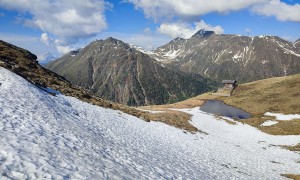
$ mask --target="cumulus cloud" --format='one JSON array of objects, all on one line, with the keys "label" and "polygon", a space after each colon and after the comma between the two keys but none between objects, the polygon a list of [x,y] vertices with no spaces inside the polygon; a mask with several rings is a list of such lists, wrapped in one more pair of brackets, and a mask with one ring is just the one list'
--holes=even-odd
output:
[{"label": "cumulus cloud", "polygon": [[176,37],[189,38],[199,30],[202,29],[213,31],[214,31],[219,34],[221,34],[225,31],[224,30],[221,26],[213,26],[204,22],[203,20],[200,21],[193,24],[195,25],[192,26],[188,23],[181,22],[171,23],[165,23],[161,24],[159,28],[156,29],[160,32],[160,33],[165,34],[171,37],[176,38]]},{"label": "cumulus cloud", "polygon": [[175,0],[177,1],[169,0],[128,0],[128,2],[133,3],[137,9],[142,9],[148,18],[154,18],[155,20],[162,19],[171,19],[175,17],[197,17],[206,14],[214,12],[223,13],[234,11],[250,7],[255,13],[266,16],[275,16],[278,20],[283,21],[293,21],[300,22],[300,4],[289,5],[284,2],[280,0],[249,0],[245,1],[237,0],[220,0],[216,1],[198,0]]},{"label": "cumulus cloud", "polygon": [[271,0],[271,1],[261,4],[255,5],[252,9],[253,12],[264,16],[275,16],[278,20],[283,21],[291,21],[300,22],[300,4],[290,5],[287,4],[278,0]]},{"label": "cumulus cloud", "polygon": [[173,39],[168,36],[152,30],[150,28],[148,32],[148,29],[146,32],[138,33],[134,33],[128,34],[130,33],[110,32],[104,32],[98,35],[97,38],[98,39],[105,39],[108,37],[114,37],[123,41],[130,44],[136,45],[143,48],[144,49],[148,50],[152,50],[158,47],[171,41]]},{"label": "cumulus cloud", "polygon": [[57,45],[56,48],[58,52],[58,53],[63,54],[65,54],[73,50],[73,48],[69,46]]},{"label": "cumulus cloud", "polygon": [[104,14],[105,9],[108,4],[103,0],[82,0],[78,1],[70,0],[45,0],[41,1],[33,0],[0,0],[0,7],[7,9],[11,9],[30,14],[32,16],[29,18],[23,19],[23,23],[29,26],[38,28],[44,32],[41,37],[41,41],[49,45],[49,39],[45,33],[48,33],[56,36],[60,41],[60,46],[64,46],[66,48],[60,48],[62,53],[66,49],[67,45],[77,42],[79,39],[92,37],[98,34],[102,30],[106,28],[107,26]]},{"label": "cumulus cloud", "polygon": [[41,38],[40,36],[40,41],[49,47],[54,47],[60,55],[61,54],[65,54],[73,50],[75,49],[73,47],[69,45],[64,45],[66,44],[59,39],[55,39],[52,37],[51,37],[46,33],[42,33]]},{"label": "cumulus cloud", "polygon": [[42,33],[41,38],[40,37],[41,42],[42,42],[48,46],[49,46],[49,42],[50,40],[47,33]]},{"label": "cumulus cloud", "polygon": [[[0,33],[0,39],[15,45],[28,50],[40,57],[41,54],[45,54],[45,52],[48,52],[54,55],[54,56],[58,56],[57,52],[55,47],[45,45],[41,40],[42,39],[35,37],[37,36],[25,35],[21,35],[6,33]],[[37,59],[40,60],[42,59]]]},{"label": "cumulus cloud", "polygon": [[212,1],[202,0],[175,0],[177,1],[171,0],[128,0],[127,2],[133,3],[137,9],[142,9],[148,18],[153,18],[157,20],[163,18],[173,18],[174,16],[185,17],[197,17],[209,13],[213,12],[224,13],[239,10],[260,3],[268,2],[270,0],[249,0],[245,1],[237,0],[229,0],[231,1],[225,0]]},{"label": "cumulus cloud", "polygon": [[[274,16],[281,21],[293,21],[300,22],[300,4],[289,5],[279,0],[249,0],[245,1],[239,0],[219,0],[215,1],[199,0],[126,0],[126,2],[134,4],[135,8],[143,10],[145,17],[152,19],[159,23],[162,23],[157,29],[160,33],[168,35],[172,37],[182,37],[186,38],[190,36],[200,29],[212,30],[218,33],[223,33],[224,31],[221,26],[214,26],[207,24],[203,21],[195,22],[195,19],[200,20],[201,16],[210,13],[227,13],[243,9],[247,9],[255,14],[266,16]],[[252,33],[249,28],[244,31],[248,34]]]}]

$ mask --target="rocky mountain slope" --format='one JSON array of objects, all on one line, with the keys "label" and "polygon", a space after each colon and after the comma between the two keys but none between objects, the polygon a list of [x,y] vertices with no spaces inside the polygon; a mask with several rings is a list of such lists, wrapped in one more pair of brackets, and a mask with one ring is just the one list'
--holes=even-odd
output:
[{"label": "rocky mountain slope", "polygon": [[93,42],[86,47],[80,50],[71,52],[60,58],[46,65],[45,67],[59,74],[75,84],[89,90],[96,95],[112,101],[130,105],[139,105],[160,104],[169,103],[185,99],[207,91],[211,90],[215,83],[208,79],[198,75],[194,75],[175,70],[164,65],[142,52],[119,40],[113,38],[109,38],[105,40],[98,40]]},{"label": "rocky mountain slope", "polygon": [[275,36],[260,36],[252,37],[236,35],[216,34],[211,31],[200,30],[194,35],[188,39],[177,38],[165,45],[155,50],[153,56],[165,63],[171,64],[185,72],[197,73],[203,76],[219,81],[226,79],[236,79],[240,82],[248,82],[256,80],[279,76],[283,76],[300,73],[300,45],[298,40],[294,44]]},{"label": "rocky mountain slope", "polygon": [[294,48],[295,46],[298,50],[299,53],[300,51],[300,39],[296,40],[294,43]]}]

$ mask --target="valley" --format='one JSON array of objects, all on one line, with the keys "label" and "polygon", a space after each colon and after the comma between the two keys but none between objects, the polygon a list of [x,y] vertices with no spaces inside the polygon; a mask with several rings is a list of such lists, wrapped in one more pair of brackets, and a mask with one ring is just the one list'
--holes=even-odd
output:
[{"label": "valley", "polygon": [[121,0],[42,0],[0,0],[0,180],[138,180],[230,180],[300,180],[300,2],[292,0],[238,0],[234,1],[220,0]]},{"label": "valley", "polygon": [[[2,134],[3,139],[0,143],[3,148],[0,152],[3,177],[20,179],[33,178],[58,178],[83,179],[92,177],[103,178],[128,178],[139,177],[143,179],[167,178],[218,179],[232,177],[248,179],[259,178],[268,179],[299,178],[299,149],[300,121],[298,117],[300,113],[300,97],[298,93],[300,82],[299,74],[268,78],[237,85],[231,97],[223,97],[214,94],[215,89],[220,86],[216,80],[193,73],[178,69],[171,59],[159,59],[157,53],[146,51],[113,38],[109,38],[105,40],[95,41],[84,49],[72,51],[61,58],[49,63],[46,67],[55,69],[59,75],[41,66],[36,60],[36,56],[28,51],[3,41],[0,42],[0,72],[1,106],[0,111]],[[217,100],[245,111],[251,114],[251,118],[239,119],[206,113],[199,109],[208,100]],[[201,36],[197,34],[191,38],[206,38],[207,34],[203,30]],[[282,120],[274,116],[281,116],[288,119]],[[104,88],[101,95],[98,87]],[[34,146],[33,152],[28,150]],[[49,149],[49,142],[53,148]]]}]

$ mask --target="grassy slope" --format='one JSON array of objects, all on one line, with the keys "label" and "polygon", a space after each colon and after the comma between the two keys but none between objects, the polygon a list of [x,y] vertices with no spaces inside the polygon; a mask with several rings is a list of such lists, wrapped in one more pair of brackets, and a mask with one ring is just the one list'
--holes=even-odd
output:
[{"label": "grassy slope", "polygon": [[300,135],[300,120],[284,121],[279,121],[279,123],[272,126],[265,127],[259,126],[266,120],[273,119],[273,117],[265,117],[263,114],[266,112],[273,112],[287,114],[300,114],[300,74],[291,76],[272,78],[264,80],[257,81],[245,84],[238,87],[234,93],[234,96],[227,98],[219,98],[226,103],[240,108],[252,113],[254,117],[244,121],[246,123],[256,127],[261,130],[267,133],[277,135]]},{"label": "grassy slope", "polygon": [[222,97],[214,96],[209,93],[203,94],[193,98],[180,102],[174,104],[157,106],[147,106],[141,108],[153,110],[168,111],[168,108],[190,108],[200,106],[208,99],[216,99],[221,100],[230,105],[235,106],[253,114],[253,118],[242,121],[257,128],[266,133],[277,135],[300,135],[300,120],[285,121],[281,121],[273,126],[265,127],[260,126],[264,121],[274,119],[271,117],[266,117],[262,114],[266,112],[274,112],[288,114],[300,114],[300,74],[296,75],[272,78],[267,79],[244,84],[238,86],[231,97]]}]

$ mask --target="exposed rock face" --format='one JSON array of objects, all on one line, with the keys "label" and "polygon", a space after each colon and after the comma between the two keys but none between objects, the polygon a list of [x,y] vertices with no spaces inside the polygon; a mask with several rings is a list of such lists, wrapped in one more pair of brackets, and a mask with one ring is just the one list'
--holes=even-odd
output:
[{"label": "exposed rock face", "polygon": [[294,44],[275,36],[261,36],[251,37],[236,35],[215,34],[214,32],[201,30],[188,39],[177,38],[154,51],[154,56],[164,62],[172,65],[187,73],[196,73],[209,78],[220,81],[224,79],[236,79],[240,82],[247,82],[277,76],[282,76],[300,73],[300,40],[296,41]]},{"label": "exposed rock face", "polygon": [[299,39],[294,42],[294,46],[298,49],[298,52],[300,52],[300,39]]},{"label": "exposed rock face", "polygon": [[164,65],[150,57],[146,54],[131,47],[127,44],[117,39],[109,38],[105,40],[98,40],[93,42],[86,47],[79,51],[71,52],[60,58],[46,65],[47,68],[63,76],[74,84],[89,89],[91,93],[112,101],[130,105],[142,105],[170,103],[185,99],[210,90],[215,83],[201,76],[188,74],[180,71],[177,71]]}]

